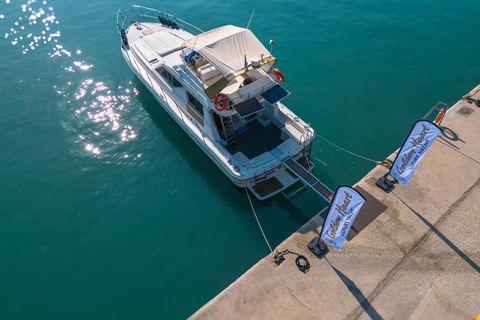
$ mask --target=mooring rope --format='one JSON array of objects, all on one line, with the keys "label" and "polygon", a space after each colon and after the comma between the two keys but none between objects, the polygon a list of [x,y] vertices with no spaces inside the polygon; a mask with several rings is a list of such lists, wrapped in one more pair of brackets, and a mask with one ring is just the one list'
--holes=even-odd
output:
[{"label": "mooring rope", "polygon": [[[304,256],[287,249],[281,252],[276,251],[273,258],[275,263],[279,264],[285,260],[284,255],[291,253],[297,255],[297,257],[295,261],[296,265],[301,272],[306,273],[310,270],[310,265],[308,259]],[[243,181],[244,187],[251,207],[263,236],[272,254],[273,251],[266,237],[257,215],[254,208],[247,188],[244,179]]]},{"label": "mooring rope", "polygon": [[[335,187],[336,189],[338,185],[337,184],[335,180],[331,174],[330,174],[328,169],[324,169],[325,171],[329,176],[333,183]],[[319,159],[315,157],[314,157],[316,160],[324,164],[325,164],[325,168],[326,167],[326,163],[325,163]]]},{"label": "mooring rope", "polygon": [[243,180],[245,191],[246,189],[247,196],[252,210],[254,214],[260,229],[265,240],[271,252],[273,252],[273,251],[266,237],[262,227],[257,216],[254,208],[250,198],[248,190],[245,183],[245,180]]},{"label": "mooring rope", "polygon": [[341,150],[346,152],[363,159],[376,163],[378,165],[380,165],[384,162],[374,160],[372,159],[361,156],[352,152],[340,147],[337,145],[329,141],[321,136],[317,134],[315,135],[318,137],[319,137],[328,143],[336,147]]}]

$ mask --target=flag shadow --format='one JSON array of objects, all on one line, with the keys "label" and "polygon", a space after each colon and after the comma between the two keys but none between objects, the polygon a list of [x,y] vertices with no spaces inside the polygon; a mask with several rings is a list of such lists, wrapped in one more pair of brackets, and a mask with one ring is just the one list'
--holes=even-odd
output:
[{"label": "flag shadow", "polygon": [[441,128],[442,132],[438,137],[440,142],[441,142],[457,150],[461,149],[452,143],[453,142],[459,141],[465,144],[465,141],[461,140],[456,133],[452,130],[448,128],[442,126]]},{"label": "flag shadow", "polygon": [[461,250],[451,241],[444,235],[432,224],[424,218],[424,217],[414,210],[409,206],[399,197],[394,193],[391,193],[398,199],[412,212],[423,222],[442,240],[458,255],[463,259],[474,269],[479,273],[480,273],[480,267],[472,260]]},{"label": "flag shadow", "polygon": [[339,270],[332,266],[330,262],[325,258],[328,263],[336,273],[348,289],[356,299],[365,312],[369,315],[372,320],[384,320],[378,313],[368,300],[352,280],[351,280]]}]

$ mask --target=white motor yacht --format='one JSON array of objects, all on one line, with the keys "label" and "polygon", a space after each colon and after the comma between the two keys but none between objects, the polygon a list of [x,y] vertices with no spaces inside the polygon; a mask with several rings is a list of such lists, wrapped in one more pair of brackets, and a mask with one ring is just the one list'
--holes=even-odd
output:
[{"label": "white motor yacht", "polygon": [[167,13],[144,7],[134,6],[129,9],[118,11],[117,24],[121,40],[121,51],[128,65],[166,111],[227,177],[235,186],[249,189],[260,201],[283,191],[299,181],[310,186],[325,187],[309,173],[314,166],[310,159],[312,143],[315,137],[314,130],[281,102],[291,94],[281,86],[285,79],[281,72],[274,68],[277,60],[249,29],[228,25],[205,32]]}]

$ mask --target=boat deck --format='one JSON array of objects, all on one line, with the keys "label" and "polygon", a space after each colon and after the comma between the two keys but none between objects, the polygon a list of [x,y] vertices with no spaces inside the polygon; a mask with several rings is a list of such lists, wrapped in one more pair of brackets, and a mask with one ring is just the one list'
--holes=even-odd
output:
[{"label": "boat deck", "polygon": [[246,129],[243,133],[236,133],[236,143],[226,148],[232,155],[238,152],[242,152],[247,158],[252,159],[266,152],[274,149],[284,141],[281,138],[281,130],[273,124],[268,125],[265,127],[255,119],[245,125]]}]

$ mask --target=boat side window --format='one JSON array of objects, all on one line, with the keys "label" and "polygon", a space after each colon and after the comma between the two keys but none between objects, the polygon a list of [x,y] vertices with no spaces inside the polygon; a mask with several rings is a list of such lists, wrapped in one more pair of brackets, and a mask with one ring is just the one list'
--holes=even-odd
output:
[{"label": "boat side window", "polygon": [[192,95],[188,92],[187,91],[188,96],[188,100],[190,105],[195,108],[195,109],[203,118],[204,113],[203,112],[203,105]]},{"label": "boat side window", "polygon": [[156,69],[169,83],[175,87],[182,87],[182,84],[174,77],[163,67]]}]

